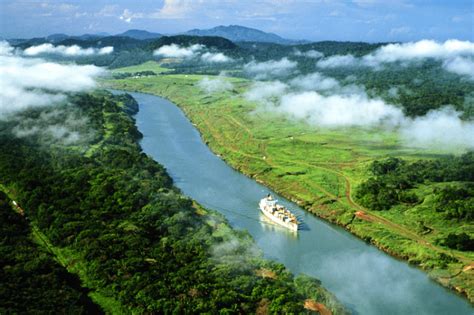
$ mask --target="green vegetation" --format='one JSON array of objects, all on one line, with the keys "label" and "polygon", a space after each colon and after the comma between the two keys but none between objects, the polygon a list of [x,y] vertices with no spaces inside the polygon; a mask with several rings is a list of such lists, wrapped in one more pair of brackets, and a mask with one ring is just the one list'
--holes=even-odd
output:
[{"label": "green vegetation", "polygon": [[7,195],[0,191],[0,258],[2,286],[0,288],[0,313],[4,314],[25,313],[43,313],[82,314],[101,313],[100,309],[93,303],[87,295],[87,291],[81,287],[79,279],[74,275],[68,273],[66,269],[54,260],[52,256],[32,240],[30,233],[30,228],[26,218],[15,212],[15,207]]},{"label": "green vegetation", "polygon": [[445,240],[441,241],[442,244],[450,248],[451,248],[463,251],[474,251],[474,239],[466,233],[462,233],[458,234],[450,233],[446,238]]},{"label": "green vegetation", "polygon": [[[15,119],[0,124],[0,176],[2,183],[24,210],[36,235],[72,273],[79,275],[82,284],[90,290],[92,299],[108,313],[206,313],[210,312],[237,313],[253,313],[257,310],[272,313],[304,313],[304,300],[311,297],[324,304],[336,314],[345,313],[344,309],[323,289],[318,281],[302,277],[294,277],[280,264],[265,260],[247,233],[233,230],[221,215],[202,208],[180,194],[163,167],[142,152],[138,144],[141,137],[130,114],[136,113],[137,105],[130,96],[113,96],[109,93],[97,91],[93,94],[70,95],[67,105],[31,109],[18,114]],[[46,123],[53,127],[62,124],[80,136],[66,141],[41,131]],[[28,136],[18,131],[30,130]],[[69,115],[81,119],[64,119]]]},{"label": "green vegetation", "polygon": [[120,73],[134,73],[149,72],[153,72],[154,74],[158,74],[170,71],[170,70],[171,69],[162,67],[161,64],[155,61],[149,61],[139,65],[126,67],[118,69],[114,69],[112,72],[115,74]]},{"label": "green vegetation", "polygon": [[370,169],[373,176],[361,184],[356,195],[362,205],[372,210],[386,210],[396,205],[404,203],[410,203],[414,204],[420,202],[416,194],[409,191],[414,189],[419,184],[428,182],[447,183],[459,182],[462,187],[448,186],[439,187],[433,190],[434,207],[436,211],[445,213],[448,219],[452,219],[472,221],[474,217],[474,151],[458,157],[451,156],[435,160],[419,161],[411,163],[393,157],[386,160],[373,162]]},{"label": "green vegetation", "polygon": [[[450,157],[433,149],[420,150],[402,145],[396,133],[385,129],[368,130],[363,128],[327,129],[310,126],[272,113],[256,111],[256,105],[241,97],[253,83],[243,78],[225,78],[233,83],[233,89],[216,93],[208,94],[201,90],[198,83],[204,77],[199,75],[186,75],[166,74],[154,77],[108,81],[113,87],[126,90],[144,92],[166,97],[179,106],[199,129],[203,138],[213,151],[220,155],[234,168],[263,183],[317,215],[345,227],[356,235],[395,256],[403,258],[427,271],[431,276],[442,284],[466,295],[474,301],[473,252],[466,249],[464,245],[451,245],[449,234],[459,235],[460,230],[469,235],[474,235],[474,226],[471,220],[462,219],[468,217],[472,195],[469,184],[472,174],[472,153],[459,157]],[[354,200],[355,188],[360,186],[362,193],[371,181],[370,170],[382,168],[376,172],[388,172],[383,167],[407,168],[416,170],[411,179],[408,169],[398,176],[394,173],[389,176],[379,176],[380,180],[372,183],[386,185],[379,190],[384,194],[375,210],[368,208],[372,201],[367,194],[360,193],[359,199]],[[458,192],[450,204],[451,210],[440,204],[451,199],[436,200],[436,196],[440,196],[450,186],[468,190],[464,200]],[[454,91],[450,96],[455,106],[463,106]],[[464,84],[459,95],[467,96],[468,84]],[[428,109],[424,107],[413,112],[422,113]],[[459,199],[468,208],[459,208]],[[394,157],[390,160],[394,165],[385,162],[386,157]],[[415,91],[413,98],[424,98]],[[398,186],[396,190],[384,188]],[[449,213],[455,213],[456,217],[451,218]]]}]

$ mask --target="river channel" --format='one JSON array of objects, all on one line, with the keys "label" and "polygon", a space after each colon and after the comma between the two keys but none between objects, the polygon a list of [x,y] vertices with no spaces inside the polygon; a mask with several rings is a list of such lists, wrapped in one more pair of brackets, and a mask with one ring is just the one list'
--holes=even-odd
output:
[{"label": "river channel", "polygon": [[205,206],[223,213],[234,228],[248,230],[264,253],[265,257],[281,262],[295,274],[304,273],[320,279],[325,287],[335,294],[354,314],[473,314],[474,310],[467,301],[429,279],[425,273],[402,262],[369,245],[342,229],[321,220],[278,195],[274,194],[281,202],[295,213],[302,222],[300,230],[297,235],[264,220],[258,209],[258,201],[271,191],[262,185],[232,169],[209,149],[202,140],[199,133],[176,105],[160,97],[139,93],[129,93],[138,101],[140,110],[136,116],[138,129],[144,134],[141,144],[144,151],[165,167],[183,193]]}]

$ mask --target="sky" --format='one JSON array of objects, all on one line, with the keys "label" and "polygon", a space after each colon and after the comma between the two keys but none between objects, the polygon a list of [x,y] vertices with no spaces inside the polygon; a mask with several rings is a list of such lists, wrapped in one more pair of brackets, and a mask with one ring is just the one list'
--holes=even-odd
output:
[{"label": "sky", "polygon": [[141,29],[166,34],[182,32],[195,28],[209,28],[220,25],[241,25],[275,33],[285,38],[313,40],[340,40],[373,42],[402,41],[414,41],[422,39],[431,39],[442,41],[449,39],[474,40],[474,1],[469,0],[271,0],[99,0],[63,1],[59,0],[0,0],[0,38],[20,38],[41,37],[56,33],[65,33],[71,35],[105,32],[115,34],[131,29]]}]

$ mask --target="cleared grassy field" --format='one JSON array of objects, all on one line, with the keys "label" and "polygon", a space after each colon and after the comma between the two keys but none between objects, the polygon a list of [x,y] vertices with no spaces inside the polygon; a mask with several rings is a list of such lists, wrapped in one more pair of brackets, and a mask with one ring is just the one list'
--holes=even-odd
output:
[{"label": "cleared grassy field", "polygon": [[171,71],[171,69],[167,68],[161,67],[161,64],[155,61],[149,61],[139,65],[126,67],[112,70],[112,72],[117,73],[117,72],[128,73],[133,73],[143,71],[154,71],[155,73],[159,73]]},{"label": "cleared grassy field", "polygon": [[[433,209],[432,201],[428,196],[423,203],[412,208],[408,206],[399,206],[388,211],[369,211],[358,204],[353,198],[355,187],[368,176],[367,167],[371,161],[391,156],[412,160],[442,157],[442,152],[426,151],[402,146],[396,133],[383,130],[372,130],[353,128],[331,130],[318,128],[271,113],[262,111],[257,104],[245,100],[242,95],[252,83],[244,79],[234,78],[224,78],[234,84],[232,90],[211,94],[204,92],[197,83],[204,78],[198,75],[160,75],[155,77],[135,78],[110,81],[106,83],[118,89],[145,92],[165,97],[181,107],[186,114],[201,132],[202,137],[214,152],[222,156],[232,167],[261,182],[320,217],[343,226],[356,235],[393,255],[404,259],[423,268],[435,279],[444,285],[467,295],[470,301],[474,301],[474,253],[457,251],[436,245],[435,240],[452,232],[462,231],[474,234],[473,224],[447,220]],[[429,195],[435,185],[421,185],[415,191],[421,196]],[[421,222],[433,230],[425,235],[420,227]]]}]

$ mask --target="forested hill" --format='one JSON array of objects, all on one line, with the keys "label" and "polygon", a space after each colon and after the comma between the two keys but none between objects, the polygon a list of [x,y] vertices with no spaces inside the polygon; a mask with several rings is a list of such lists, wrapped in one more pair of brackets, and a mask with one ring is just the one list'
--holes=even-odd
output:
[{"label": "forested hill", "polygon": [[[100,308],[91,301],[87,294],[87,290],[81,287],[79,279],[75,275],[68,273],[66,269],[54,260],[53,255],[32,240],[32,231],[26,218],[17,213],[12,200],[4,193],[0,191],[0,250],[0,266],[0,277],[2,284],[0,291],[0,314],[34,314],[51,314],[55,313],[66,314],[102,314]],[[36,232],[33,236],[38,243],[40,237]]]},{"label": "forested hill", "polygon": [[115,35],[118,36],[125,36],[130,37],[136,39],[144,40],[145,39],[153,39],[162,37],[163,35],[158,33],[150,32],[143,30],[132,29],[122,33]]},{"label": "forested hill", "polygon": [[321,52],[326,56],[349,53],[357,56],[368,53],[382,44],[374,44],[351,42],[334,42],[328,41],[302,44],[286,45],[275,43],[253,41],[249,42],[234,42],[224,37],[216,36],[178,35],[173,36],[143,35],[132,36],[126,33],[113,36],[98,37],[65,37],[58,33],[58,36],[17,41],[13,40],[11,44],[17,48],[23,50],[29,47],[49,43],[55,45],[71,46],[76,45],[83,48],[101,48],[109,46],[114,47],[113,53],[105,55],[83,56],[72,56],[48,55],[49,58],[69,60],[74,60],[82,65],[91,63],[100,66],[115,68],[139,64],[151,60],[158,59],[153,54],[154,50],[163,46],[175,44],[185,48],[195,44],[199,44],[215,51],[221,51],[239,61],[238,63],[247,62],[254,59],[262,61],[272,59],[278,59],[290,56],[294,58],[294,51],[303,51],[316,50]]},{"label": "forested hill", "polygon": [[[222,216],[200,207],[184,196],[174,187],[164,168],[142,152],[138,143],[141,136],[131,115],[139,108],[130,96],[112,96],[108,91],[69,96],[69,104],[30,109],[0,123],[0,174],[2,189],[23,208],[32,228],[36,229],[46,240],[50,251],[58,255],[71,272],[80,276],[82,285],[88,288],[93,299],[108,313],[207,313],[220,311],[226,313],[304,313],[304,299],[311,298],[324,304],[336,314],[346,313],[330,294],[322,288],[319,281],[303,276],[294,277],[281,265],[264,259],[248,233],[234,231]],[[7,313],[23,312],[10,295],[3,293],[1,303]],[[18,244],[8,247],[12,255],[26,255]],[[60,138],[50,129],[69,130]],[[31,270],[25,267],[17,272],[26,277]],[[46,294],[54,294],[55,287],[44,288]],[[34,311],[28,304],[23,306],[26,313]],[[9,230],[3,229],[2,239]]]}]

